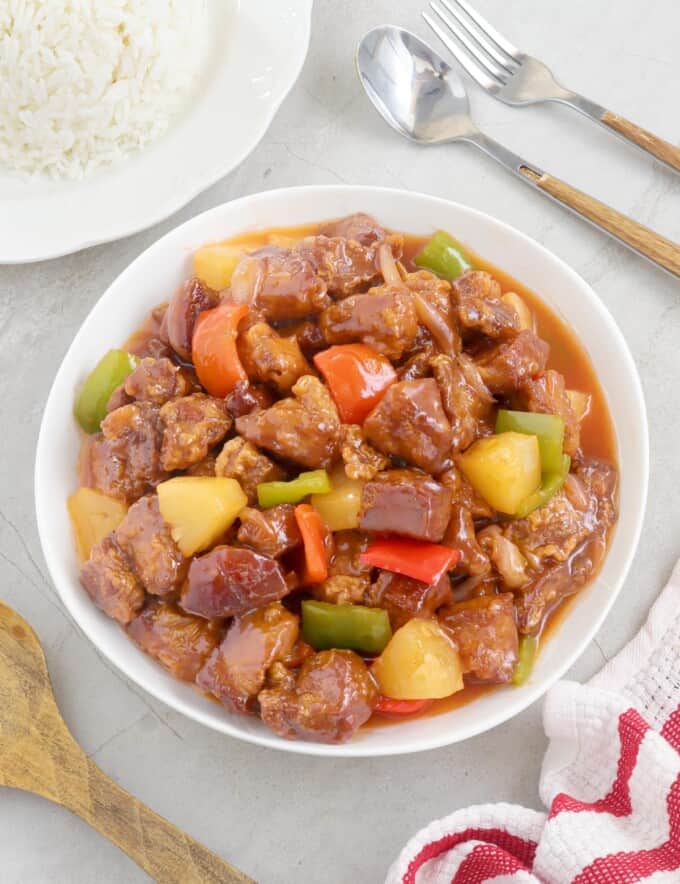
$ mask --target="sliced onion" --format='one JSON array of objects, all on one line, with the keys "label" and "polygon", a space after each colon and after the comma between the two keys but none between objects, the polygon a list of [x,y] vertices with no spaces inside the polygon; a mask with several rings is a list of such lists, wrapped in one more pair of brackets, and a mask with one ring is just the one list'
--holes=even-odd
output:
[{"label": "sliced onion", "polygon": [[488,573],[471,576],[457,584],[453,588],[454,599],[456,602],[465,600],[472,597],[489,594],[486,590],[491,582],[493,591],[495,591],[495,581],[491,581]]},{"label": "sliced onion", "polygon": [[458,355],[458,363],[467,383],[475,392],[482,401],[490,404],[494,402],[494,398],[485,384],[477,367],[472,358],[464,354]]},{"label": "sliced onion", "polygon": [[231,288],[229,300],[236,303],[248,304],[252,306],[261,287],[263,275],[263,262],[256,257],[244,256],[237,265],[232,275]]},{"label": "sliced onion", "polygon": [[448,318],[432,304],[418,291],[412,292],[414,304],[418,318],[431,334],[441,352],[451,357],[455,357],[459,351],[459,336]]},{"label": "sliced onion", "polygon": [[393,285],[402,285],[402,280],[389,242],[382,242],[378,248],[378,262],[381,274],[386,284]]},{"label": "sliced onion", "polygon": [[506,586],[511,589],[517,589],[526,583],[529,578],[527,574],[527,561],[516,545],[502,534],[498,526],[493,525],[486,528],[477,535],[477,539],[484,550],[490,557]]},{"label": "sliced onion", "polygon": [[575,509],[584,512],[588,510],[590,505],[590,501],[580,480],[573,473],[569,473],[565,479],[564,488],[567,498]]}]

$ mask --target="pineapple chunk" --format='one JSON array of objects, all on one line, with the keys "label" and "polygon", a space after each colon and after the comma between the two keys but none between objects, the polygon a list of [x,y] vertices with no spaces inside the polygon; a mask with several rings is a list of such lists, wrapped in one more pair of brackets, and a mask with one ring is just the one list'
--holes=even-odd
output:
[{"label": "pineapple chunk", "polygon": [[577,390],[567,389],[566,393],[577,421],[580,422],[589,414],[591,406],[591,395]]},{"label": "pineapple chunk", "polygon": [[505,432],[477,440],[460,456],[460,468],[476,491],[496,510],[507,515],[515,515],[523,501],[539,487],[541,480],[541,464],[539,444],[537,436],[513,432]]},{"label": "pineapple chunk", "polygon": [[502,296],[501,300],[516,311],[518,315],[520,323],[520,330],[528,329],[535,332],[535,320],[532,312],[524,299],[514,292],[507,292]]},{"label": "pineapple chunk", "polygon": [[88,560],[92,547],[117,528],[127,513],[127,506],[121,501],[89,487],[81,487],[69,497],[67,504],[75,536],[78,554],[82,560]]},{"label": "pineapple chunk", "polygon": [[315,510],[319,513],[327,528],[331,531],[337,531],[357,528],[359,524],[359,514],[364,482],[348,478],[343,466],[337,466],[331,474],[332,491],[326,493],[312,495],[310,501]]},{"label": "pineapple chunk", "polygon": [[291,249],[295,247],[302,237],[298,236],[296,237],[284,233],[272,232],[267,235],[267,244],[281,248]]},{"label": "pineapple chunk", "polygon": [[247,502],[247,498],[236,479],[216,477],[180,476],[161,483],[157,488],[161,516],[170,525],[172,535],[180,550],[186,556],[190,556],[213,545],[227,531]]},{"label": "pineapple chunk", "polygon": [[395,632],[380,656],[373,665],[372,672],[377,681],[382,694],[393,699],[434,699],[446,697],[462,689],[463,685],[462,667],[457,649],[437,622],[432,620],[412,619]]},{"label": "pineapple chunk", "polygon": [[200,247],[194,254],[193,259],[195,275],[211,288],[219,291],[230,286],[233,273],[239,261],[249,250],[245,244],[225,243],[215,243]]}]

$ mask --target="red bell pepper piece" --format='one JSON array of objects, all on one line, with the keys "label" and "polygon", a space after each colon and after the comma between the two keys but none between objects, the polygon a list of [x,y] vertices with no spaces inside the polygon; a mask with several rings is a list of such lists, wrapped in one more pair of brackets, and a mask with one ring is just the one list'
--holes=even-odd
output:
[{"label": "red bell pepper piece", "polygon": [[417,714],[427,708],[432,704],[433,700],[429,699],[417,700],[411,700],[395,699],[383,696],[380,696],[378,702],[374,708],[374,712],[384,715],[398,717]]},{"label": "red bell pepper piece", "polygon": [[224,303],[214,308],[201,312],[198,317],[192,339],[192,359],[199,379],[204,388],[213,396],[222,398],[228,395],[238,383],[249,380],[240,361],[236,345],[238,324],[250,310],[247,304]]},{"label": "red bell pepper piece", "polygon": [[458,550],[429,542],[395,537],[387,537],[372,541],[359,558],[362,563],[405,575],[428,584],[437,583],[441,577],[458,563],[461,554]]},{"label": "red bell pepper piece", "polygon": [[397,380],[397,375],[389,360],[367,345],[361,344],[336,345],[315,355],[313,361],[328,385],[343,423],[360,424],[381,399],[389,386]]},{"label": "red bell pepper piece", "polygon": [[303,542],[305,565],[302,581],[304,585],[323,582],[328,577],[328,560],[326,548],[326,537],[327,531],[320,516],[310,504],[301,504],[295,507],[295,516]]}]

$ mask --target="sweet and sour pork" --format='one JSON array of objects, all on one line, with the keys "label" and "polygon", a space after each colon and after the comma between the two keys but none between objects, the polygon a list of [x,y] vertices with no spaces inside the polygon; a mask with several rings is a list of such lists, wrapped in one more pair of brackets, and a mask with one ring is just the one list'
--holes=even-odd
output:
[{"label": "sweet and sour pork", "polygon": [[[409,624],[428,621],[465,683],[506,684],[514,679],[527,641],[539,636],[552,610],[598,572],[617,513],[617,470],[611,463],[591,456],[581,440],[591,393],[570,390],[564,375],[549,366],[550,348],[529,305],[487,270],[461,267],[446,280],[417,259],[407,237],[387,231],[371,216],[359,213],[322,224],[300,236],[265,238],[244,248],[220,286],[193,277],[152,314],[129,348],[138,357],[103,400],[100,424],[83,442],[80,483],[117,515],[115,527],[95,535],[81,570],[81,584],[104,613],[122,624],[134,642],[177,678],[193,684],[234,713],[257,716],[280,737],[336,743],[349,739],[376,711],[403,714],[418,697],[383,697],[374,659],[381,649],[365,650],[353,634],[331,643],[306,620],[309,609],[337,624],[344,617],[372,618],[372,636],[382,635],[381,648]],[[520,512],[494,504],[467,466],[469,453],[493,438],[500,408],[549,417],[563,432],[560,451],[565,472],[558,479],[543,472],[535,503]],[[206,312],[226,307],[237,319],[222,334],[209,372],[195,350],[196,330]],[[166,489],[179,479],[220,489],[197,510],[189,497],[165,511]],[[219,396],[210,391],[213,365],[232,375]],[[325,351],[347,356],[340,373],[326,370]],[[233,518],[224,516],[230,493],[240,495]],[[315,509],[319,494],[330,494],[323,508]]]}]

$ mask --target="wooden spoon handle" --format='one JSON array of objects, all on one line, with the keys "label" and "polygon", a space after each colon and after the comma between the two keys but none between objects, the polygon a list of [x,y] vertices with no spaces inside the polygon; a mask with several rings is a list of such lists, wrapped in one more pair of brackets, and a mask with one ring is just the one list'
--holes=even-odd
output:
[{"label": "wooden spoon handle", "polygon": [[680,172],[680,148],[668,142],[645,129],[631,122],[625,118],[610,111],[605,111],[600,118],[601,123],[676,170]]},{"label": "wooden spoon handle", "polygon": [[675,243],[557,178],[531,168],[526,165],[520,165],[519,172],[533,184],[556,200],[601,228],[637,252],[648,258],[670,272],[680,277],[680,245]]},{"label": "wooden spoon handle", "polygon": [[83,775],[70,779],[69,788],[59,796],[59,801],[83,819],[121,849],[154,879],[165,884],[254,884],[253,880],[228,864],[146,806],[110,779],[85,754],[70,770]]}]

